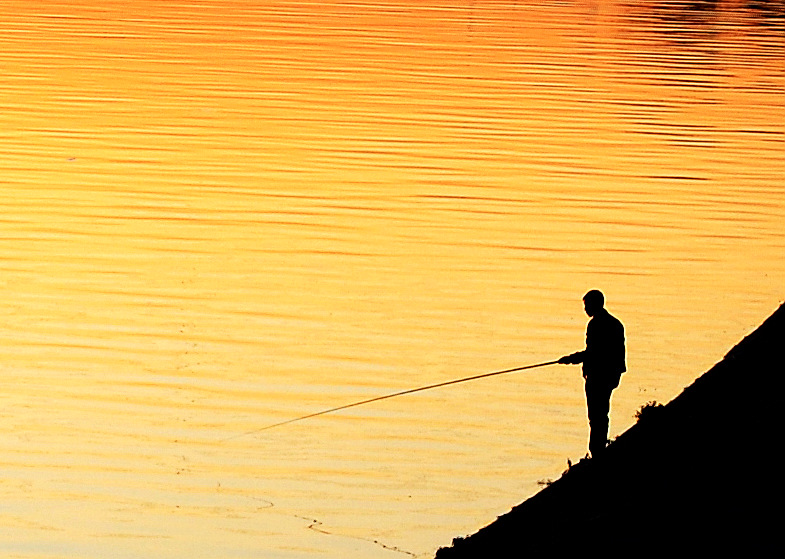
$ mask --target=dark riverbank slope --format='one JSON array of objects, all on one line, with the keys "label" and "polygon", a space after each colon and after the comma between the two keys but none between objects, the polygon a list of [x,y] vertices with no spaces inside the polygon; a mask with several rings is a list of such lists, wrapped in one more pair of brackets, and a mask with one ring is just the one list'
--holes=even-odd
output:
[{"label": "dark riverbank slope", "polygon": [[612,443],[601,457],[582,461],[568,469],[557,481],[470,537],[454,539],[452,547],[439,549],[437,559],[456,559],[494,557],[559,557],[596,551],[610,556],[699,553],[701,557],[720,552],[757,556],[782,551],[785,539],[779,521],[782,508],[782,489],[778,451],[782,449],[783,349],[785,342],[785,303],[754,332],[745,338],[718,363],[667,405],[644,407],[636,424]]}]

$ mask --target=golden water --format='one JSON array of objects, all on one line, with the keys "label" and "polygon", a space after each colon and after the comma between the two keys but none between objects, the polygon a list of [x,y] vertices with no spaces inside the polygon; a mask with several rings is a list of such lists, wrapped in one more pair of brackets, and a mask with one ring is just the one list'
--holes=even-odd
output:
[{"label": "golden water", "polygon": [[612,435],[632,425],[635,410],[650,400],[668,401],[776,308],[785,291],[783,211],[785,204],[785,52],[782,2],[450,1],[335,2],[3,0],[0,4],[0,262],[1,303],[0,555],[9,557],[310,558],[423,557],[505,512],[585,453],[587,429],[580,374],[575,367],[550,367],[391,400],[257,434],[266,425],[360,399],[434,382],[552,359],[582,347],[585,322],[580,299],[589,287],[605,290],[609,309],[627,325],[630,370],[613,398]]}]

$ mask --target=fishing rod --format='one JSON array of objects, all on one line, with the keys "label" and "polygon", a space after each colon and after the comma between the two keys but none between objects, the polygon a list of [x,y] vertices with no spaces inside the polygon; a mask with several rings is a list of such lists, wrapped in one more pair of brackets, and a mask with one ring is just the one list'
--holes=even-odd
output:
[{"label": "fishing rod", "polygon": [[226,441],[260,432],[300,421],[366,404],[409,394],[456,384],[484,378],[557,364],[558,360],[546,362],[475,375],[415,388],[375,397],[328,409],[280,422],[257,429],[229,437],[222,441]]}]

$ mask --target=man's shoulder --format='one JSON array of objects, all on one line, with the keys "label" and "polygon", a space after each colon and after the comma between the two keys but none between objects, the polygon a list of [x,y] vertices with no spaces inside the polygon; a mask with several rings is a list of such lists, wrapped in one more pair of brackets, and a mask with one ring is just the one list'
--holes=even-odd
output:
[{"label": "man's shoulder", "polygon": [[619,327],[623,328],[622,322],[617,318],[609,313],[607,310],[603,309],[603,312],[599,313],[592,318],[589,323],[590,327],[593,323],[594,324],[600,327]]},{"label": "man's shoulder", "polygon": [[613,323],[619,325],[617,326],[622,326],[622,322],[616,317],[608,313],[608,320]]}]

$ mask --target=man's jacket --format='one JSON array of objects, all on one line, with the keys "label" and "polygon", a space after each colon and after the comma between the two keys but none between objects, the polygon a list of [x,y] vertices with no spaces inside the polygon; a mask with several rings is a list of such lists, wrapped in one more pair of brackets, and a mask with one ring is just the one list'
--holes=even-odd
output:
[{"label": "man's jacket", "polygon": [[624,328],[621,322],[603,308],[588,322],[586,334],[586,350],[570,355],[572,363],[583,363],[583,376],[589,381],[606,381],[614,387],[618,386],[621,375],[626,371],[626,360]]}]

